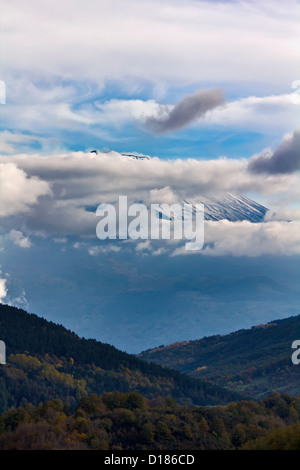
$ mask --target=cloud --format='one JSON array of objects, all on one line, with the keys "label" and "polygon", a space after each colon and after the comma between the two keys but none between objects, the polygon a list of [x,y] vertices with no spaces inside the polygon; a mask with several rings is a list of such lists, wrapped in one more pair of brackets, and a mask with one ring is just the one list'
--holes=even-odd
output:
[{"label": "cloud", "polygon": [[247,131],[255,131],[267,134],[271,133],[276,135],[285,133],[288,130],[295,128],[300,123],[299,116],[299,112],[300,96],[294,93],[260,96],[249,96],[236,99],[229,101],[223,106],[215,109],[201,120],[199,124],[206,126],[217,126],[221,128],[247,129]]},{"label": "cloud", "polygon": [[170,110],[166,110],[166,108],[162,108],[161,115],[150,117],[144,121],[144,125],[155,133],[163,133],[183,128],[205,115],[209,111],[225,103],[223,90],[217,88],[210,90],[199,90],[193,94],[185,96],[179,103]]},{"label": "cloud", "polygon": [[67,243],[68,239],[67,241],[67,238],[63,237],[65,238],[55,238],[52,240],[56,243],[63,244]]},{"label": "cloud", "polygon": [[30,239],[28,237],[24,236],[22,232],[18,230],[12,229],[9,234],[9,238],[14,242],[14,244],[22,248],[30,248],[32,244],[31,243]]},{"label": "cloud", "polygon": [[227,192],[243,194],[256,192],[265,195],[277,195],[284,192],[286,196],[299,181],[297,174],[256,174],[248,172],[248,163],[246,159],[239,160],[222,158],[215,160],[178,159],[174,160],[162,160],[156,157],[142,161],[131,160],[115,152],[94,154],[79,152],[72,152],[64,154],[0,156],[0,169],[3,182],[2,186],[1,211],[2,215],[22,215],[22,218],[15,218],[7,223],[8,233],[11,229],[25,231],[29,234],[36,231],[58,237],[73,235],[85,237],[95,236],[95,228],[98,220],[95,214],[97,205],[105,202],[116,203],[120,195],[126,195],[129,201],[142,201],[146,203],[171,203],[204,195],[217,197]]},{"label": "cloud", "polygon": [[[170,103],[162,104],[153,99],[106,99],[104,94],[95,86],[87,92],[83,84],[77,83],[71,87],[65,84],[59,86],[52,82],[42,83],[33,83],[28,79],[12,79],[9,105],[2,107],[3,121],[8,129],[15,129],[14,133],[7,130],[0,133],[1,140],[0,152],[10,154],[20,151],[24,153],[35,152],[61,152],[68,146],[78,145],[85,148],[87,142],[126,142],[134,136],[141,138],[141,131],[150,130],[153,123],[153,131],[169,124],[174,120],[186,117],[186,107],[182,110]],[[299,103],[295,103],[295,98],[300,98],[296,93],[268,96],[251,96],[230,100],[223,105],[215,107],[192,123],[203,132],[208,126],[223,131],[229,129],[234,131],[244,129],[249,133],[254,131],[266,135],[281,135],[299,126]]]},{"label": "cloud", "polygon": [[34,176],[28,176],[25,171],[13,163],[0,163],[0,187],[1,191],[0,210],[0,214],[2,217],[14,215],[28,211],[32,205],[36,204],[40,196],[49,195],[51,191],[49,183],[41,180]]},{"label": "cloud", "polygon": [[[3,302],[5,299],[7,295],[7,291],[6,284],[7,280],[4,278],[0,278],[0,302]],[[1,276],[1,271],[0,274]]]},{"label": "cloud", "polygon": [[[119,244],[111,243],[107,245],[96,242],[96,225],[99,220],[96,216],[96,207],[102,203],[117,203],[120,195],[128,195],[128,203],[142,201],[146,204],[159,203],[171,204],[184,200],[195,200],[203,195],[218,197],[227,192],[233,192],[248,195],[260,202],[260,197],[267,197],[271,214],[277,207],[272,205],[272,198],[277,200],[279,208],[284,207],[285,217],[280,218],[280,212],[270,217],[262,224],[220,222],[205,225],[205,247],[199,253],[209,256],[258,256],[264,254],[299,254],[299,225],[287,222],[289,204],[283,203],[284,200],[296,202],[295,188],[299,185],[299,176],[295,174],[258,174],[249,172],[247,159],[238,160],[222,158],[215,160],[200,160],[192,159],[162,160],[156,157],[149,160],[131,160],[115,152],[94,154],[77,152],[46,156],[28,155],[0,156],[0,169],[12,165],[11,184],[20,178],[20,185],[25,187],[28,182],[43,183],[43,187],[37,186],[34,198],[29,202],[28,197],[30,184],[27,192],[19,191],[9,212],[18,216],[6,219],[5,229],[14,242],[25,248],[30,246],[30,234],[41,234],[53,238],[54,242],[61,241],[68,236],[72,237],[71,242],[76,249],[84,245],[87,252],[92,256],[133,249],[137,254],[148,253],[157,256],[171,254],[188,254],[183,242],[160,241]],[[37,194],[45,194],[41,199]]]},{"label": "cloud", "polygon": [[[265,194],[275,194],[281,191],[287,191],[291,185],[296,183],[297,175],[254,175],[248,171],[248,163],[246,159],[233,159],[221,158],[213,160],[182,159],[166,160],[154,157],[149,160],[141,161],[131,160],[115,152],[93,154],[80,152],[71,152],[63,154],[55,154],[46,156],[30,155],[0,156],[0,162],[6,166],[8,162],[30,177],[34,182],[46,184],[46,188],[52,187],[53,198],[47,198],[56,201],[56,209],[62,212],[64,208],[71,204],[79,209],[86,205],[99,204],[103,202],[113,202],[122,194],[132,198],[141,197],[149,197],[152,201],[159,196],[166,202],[178,198],[229,192],[245,193],[250,191]],[[51,212],[44,217],[51,218]],[[46,203],[44,198],[40,204]]]},{"label": "cloud", "polygon": [[7,304],[15,306],[17,306],[26,310],[28,310],[29,306],[29,302],[27,300],[26,295],[26,291],[23,289],[22,288],[18,296],[8,300],[7,303]]},{"label": "cloud", "polygon": [[88,253],[92,256],[98,256],[99,254],[114,253],[112,252],[116,253],[120,251],[122,249],[118,246],[113,245],[110,245],[106,246],[92,246],[88,248]]},{"label": "cloud", "polygon": [[267,254],[270,255],[291,255],[300,254],[300,240],[299,236],[300,228],[300,221],[290,222],[274,221],[263,223],[255,224],[245,221],[234,223],[224,220],[217,223],[208,223],[205,230],[206,240],[208,240],[208,245],[204,250],[204,254],[222,256],[226,255],[237,256],[259,256]]},{"label": "cloud", "polygon": [[296,129],[293,134],[288,136],[284,139],[273,153],[269,152],[253,157],[249,163],[249,170],[255,173],[280,174],[285,174],[294,172],[300,169],[300,129]]},{"label": "cloud", "polygon": [[[180,1],[165,0],[163,9],[157,0],[129,0],[126,5],[120,0],[104,0],[98,4],[92,0],[88,0],[83,4],[78,0],[66,0],[63,6],[56,0],[46,7],[36,0],[28,0],[26,12],[21,7],[21,1],[8,2],[3,20],[4,41],[3,58],[7,88],[7,104],[1,109],[7,130],[2,134],[2,152],[13,153],[17,148],[26,153],[31,149],[46,152],[54,148],[58,152],[65,148],[84,148],[88,145],[110,146],[110,142],[129,142],[139,151],[146,152],[144,134],[140,131],[143,123],[148,123],[153,130],[160,133],[193,123],[198,111],[186,98],[176,106],[170,104],[199,87],[217,87],[225,84],[232,101],[205,114],[197,121],[199,126],[214,125],[247,129],[247,137],[254,130],[262,135],[272,132],[278,135],[296,127],[297,106],[284,95],[273,96],[272,93],[286,93],[298,72],[297,52],[294,46],[300,13],[298,1],[289,0],[288,15],[285,6],[278,0],[262,5],[258,1],[216,2],[187,0],[183,5]],[[251,92],[259,95],[236,100],[236,96],[247,96]],[[227,141],[235,141],[233,128]],[[118,95],[125,99],[110,100]],[[194,139],[188,135],[189,144]],[[14,59],[18,50],[18,62]],[[58,10],[60,20],[56,21]],[[290,93],[294,99],[297,93]],[[199,149],[198,143],[193,147]],[[159,104],[164,99],[165,104]]]},{"label": "cloud", "polygon": [[[223,106],[219,106],[202,116],[197,123],[198,127],[217,126],[223,128],[242,128],[267,132],[285,133],[286,129],[290,129],[295,127],[295,123],[299,122],[299,112],[300,96],[294,93],[284,94],[260,96],[250,96],[231,100],[226,102]],[[159,104],[156,100],[126,99],[113,99],[102,102],[97,100],[95,103],[96,110],[84,108],[80,111],[77,106],[77,112],[81,112],[88,113],[94,123],[99,123],[117,127],[117,129],[131,121],[139,122],[142,124],[150,120],[159,121],[169,116],[174,110],[175,106],[171,104]]]},{"label": "cloud", "polygon": [[171,205],[175,203],[179,202],[178,197],[172,190],[169,186],[167,186],[160,189],[154,189],[150,190],[150,202],[153,203],[157,203],[161,204],[163,203]]},{"label": "cloud", "polygon": [[[45,138],[32,135],[25,134],[18,132],[11,132],[7,130],[0,132],[0,152],[2,153],[11,154],[16,153],[21,146],[24,151],[29,151],[33,146],[43,147],[47,145],[51,142],[53,143],[52,139],[49,140]],[[16,124],[16,119],[12,115],[12,124]]]},{"label": "cloud", "polygon": [[[6,3],[3,21],[3,61],[6,71],[10,71],[19,76],[30,74],[44,78],[62,77],[66,80],[75,77],[84,81],[93,80],[101,85],[108,80],[118,80],[130,88],[146,80],[159,85],[175,80],[182,83],[201,83],[218,78],[219,84],[231,80],[255,80],[259,83],[286,84],[297,78],[298,68],[297,35],[300,12],[298,1],[288,0],[288,7],[279,0],[271,2],[243,1],[223,2],[166,0],[162,6],[160,0],[127,0],[104,0],[100,2],[73,0],[52,0],[49,4],[35,0],[28,0],[26,11],[22,7],[22,0]],[[14,59],[18,50],[18,61]]]},{"label": "cloud", "polygon": [[150,240],[146,240],[146,241],[138,243],[136,247],[136,251],[140,252],[145,250],[149,250],[150,248],[151,243]]},{"label": "cloud", "polygon": [[269,210],[266,214],[264,220],[269,221],[273,220],[282,221],[291,221],[296,220],[300,221],[300,208],[294,208],[290,207],[285,204],[285,206],[284,207],[280,207],[276,210],[272,211]]},{"label": "cloud", "polygon": [[[263,223],[252,223],[247,221],[233,222],[222,220],[217,222],[209,221],[205,221],[205,244],[202,250],[196,253],[206,256],[229,256],[240,257],[244,256],[251,257],[256,257],[265,255],[282,256],[300,255],[300,221],[289,222],[285,221],[271,221]],[[186,255],[191,254],[183,247],[179,247],[174,250],[173,255]]]}]

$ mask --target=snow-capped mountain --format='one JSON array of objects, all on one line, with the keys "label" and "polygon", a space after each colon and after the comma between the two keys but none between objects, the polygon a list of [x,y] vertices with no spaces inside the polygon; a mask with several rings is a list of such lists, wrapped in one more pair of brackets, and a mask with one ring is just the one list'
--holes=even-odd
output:
[{"label": "snow-capped mountain", "polygon": [[[244,196],[227,192],[224,196],[217,198],[210,196],[201,196],[196,199],[192,199],[181,201],[181,206],[184,202],[195,206],[200,203],[204,204],[204,219],[206,220],[217,221],[226,219],[232,222],[246,220],[255,223],[262,222],[268,209],[262,205]],[[178,214],[174,213],[170,216],[169,212],[162,207],[155,211],[160,219],[182,219],[182,211],[178,212]],[[150,156],[133,153],[120,153],[121,156],[132,160],[151,160]],[[92,150],[91,153],[99,154],[97,150]]]},{"label": "snow-capped mountain", "polygon": [[225,195],[219,200],[212,197],[201,197],[201,202],[205,205],[204,216],[205,220],[219,220],[226,219],[230,221],[238,221],[247,220],[251,222],[262,222],[268,209],[260,204],[244,196],[229,193]]},{"label": "snow-capped mountain", "polygon": [[[212,197],[202,196],[196,199],[185,200],[184,202],[195,206],[200,203],[204,204],[204,219],[206,220],[217,221],[226,219],[233,222],[246,220],[255,223],[262,222],[268,209],[260,204],[244,196],[229,193],[218,199]],[[157,211],[160,218],[169,218],[167,211],[160,207]],[[181,218],[182,216],[181,212],[177,216],[175,213],[173,219]]]}]

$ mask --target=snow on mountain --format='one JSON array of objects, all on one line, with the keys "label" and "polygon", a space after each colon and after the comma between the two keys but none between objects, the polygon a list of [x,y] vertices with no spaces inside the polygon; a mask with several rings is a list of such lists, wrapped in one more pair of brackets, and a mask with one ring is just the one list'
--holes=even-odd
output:
[{"label": "snow on mountain", "polygon": [[[187,203],[195,206],[200,203],[204,204],[204,219],[206,220],[217,221],[226,219],[232,222],[246,220],[255,223],[262,222],[268,209],[262,205],[244,196],[232,193],[228,193],[220,198],[201,196],[196,199],[183,200],[182,203]],[[160,208],[156,211],[159,218],[164,219],[170,219],[174,220],[182,219],[182,212],[178,213],[179,214],[173,213],[170,218],[169,212],[163,208]],[[121,153],[120,155],[129,159],[138,160],[150,160],[151,158],[145,155],[133,153]],[[97,150],[92,150],[91,153],[99,154]]]},{"label": "snow on mountain", "polygon": [[[246,220],[255,223],[262,222],[268,209],[256,202],[244,196],[229,193],[218,199],[212,197],[202,196],[196,199],[189,199],[182,202],[195,206],[200,203],[204,204],[204,219],[206,220],[217,221],[225,219],[233,222]],[[165,219],[169,219],[168,211],[163,208],[159,208],[157,211],[159,217]],[[182,218],[182,213],[178,214],[174,213],[171,218],[174,219]]]},{"label": "snow on mountain", "polygon": [[205,220],[211,220],[216,221],[224,219],[231,221],[240,221],[247,220],[254,223],[262,222],[268,209],[260,204],[244,196],[229,193],[218,199],[211,197],[201,197],[200,201],[187,201],[193,204],[197,202],[202,202],[204,205],[204,216]]}]

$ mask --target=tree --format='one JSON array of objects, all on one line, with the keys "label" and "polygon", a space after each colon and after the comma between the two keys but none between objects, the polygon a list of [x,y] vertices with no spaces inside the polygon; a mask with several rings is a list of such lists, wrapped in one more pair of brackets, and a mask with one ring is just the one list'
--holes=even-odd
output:
[{"label": "tree", "polygon": [[201,433],[205,433],[209,432],[209,427],[206,419],[203,417],[200,422],[199,425],[199,430]]},{"label": "tree", "polygon": [[156,431],[157,440],[160,441],[170,440],[172,438],[172,434],[168,426],[164,421],[161,420],[157,422]]},{"label": "tree", "polygon": [[244,425],[243,425],[240,423],[238,423],[235,427],[233,431],[231,439],[232,443],[235,447],[240,447],[246,440],[246,434],[244,429]]}]

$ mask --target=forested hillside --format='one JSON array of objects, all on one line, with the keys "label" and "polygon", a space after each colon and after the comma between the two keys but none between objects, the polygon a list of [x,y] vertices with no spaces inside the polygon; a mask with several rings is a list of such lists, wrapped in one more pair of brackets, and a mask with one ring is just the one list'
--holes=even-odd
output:
[{"label": "forested hillside", "polygon": [[100,394],[115,391],[124,392],[137,391],[150,398],[157,396],[170,396],[176,399],[179,403],[191,405],[209,405],[224,404],[240,397],[217,386],[192,378],[173,370],[166,369],[158,365],[148,363],[118,350],[112,346],[94,340],[81,338],[61,326],[47,321],[37,316],[16,308],[0,304],[0,339],[5,341],[7,349],[7,365],[0,365],[0,412],[29,403],[36,405],[46,400],[61,399],[73,408],[81,397],[94,393]]},{"label": "forested hillside", "polygon": [[[300,449],[299,431],[300,421],[300,398],[286,394],[272,393],[261,401],[243,400],[241,396],[214,385],[142,360],[117,350],[113,347],[93,340],[86,340],[60,326],[13,307],[0,305],[0,337],[7,344],[7,364],[0,367],[0,449],[71,449],[128,450],[145,449],[149,450],[242,449]],[[231,360],[240,352],[241,358],[238,364],[242,365],[244,360],[242,343],[249,334],[249,345],[261,338],[261,348],[267,352],[271,346],[271,340],[264,337],[263,332],[273,330],[272,339],[280,337],[279,324],[275,324],[229,335],[236,341],[227,345],[217,337],[203,339],[208,351],[214,350],[221,363],[230,357],[230,349],[235,344],[237,349]],[[295,318],[283,322],[284,332],[294,327],[299,319]],[[195,344],[187,343],[167,348],[159,348],[157,352],[171,351]],[[187,370],[192,364],[187,349],[185,359]],[[226,370],[233,370],[233,362],[229,362]],[[223,346],[224,358],[219,350]]]},{"label": "forested hillside", "polygon": [[294,340],[300,340],[300,315],[281,320],[277,320],[264,325],[259,325],[247,330],[242,330],[223,336],[219,335],[203,338],[198,340],[172,344],[143,352],[138,355],[142,359],[181,371],[193,377],[211,381],[232,391],[236,391],[251,398],[260,398],[274,391],[285,392],[295,395],[300,394],[300,382],[299,378],[300,366],[294,365],[291,360],[292,351],[291,346]]},{"label": "forested hillside", "polygon": [[258,403],[251,401],[232,402],[227,407],[200,407],[194,408],[178,405],[172,399],[159,397],[149,400],[134,392],[126,394],[116,392],[103,394],[102,396],[92,395],[81,399],[73,411],[60,400],[45,402],[37,406],[28,405],[24,408],[14,409],[0,415],[0,450],[11,449],[46,449],[119,450],[224,450],[247,449],[300,449],[299,427],[300,409],[300,400],[286,395],[273,394]]}]

